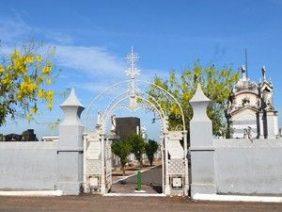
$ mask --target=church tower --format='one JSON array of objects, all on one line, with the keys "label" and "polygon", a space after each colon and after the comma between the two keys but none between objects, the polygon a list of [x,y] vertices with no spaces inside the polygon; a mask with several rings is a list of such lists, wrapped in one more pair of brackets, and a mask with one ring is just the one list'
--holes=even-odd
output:
[{"label": "church tower", "polygon": [[260,127],[260,138],[275,138],[277,137],[279,133],[278,124],[278,112],[275,110],[273,102],[273,85],[271,81],[267,79],[266,74],[266,69],[264,65],[262,68],[262,80],[259,85],[259,89],[261,100],[261,108],[259,116],[260,122],[259,121]]},{"label": "church tower", "polygon": [[233,89],[233,95],[230,101],[229,110],[228,108],[227,115],[228,121],[232,138],[245,138],[249,137],[253,138],[276,138],[278,135],[278,115],[277,111],[275,111],[273,103],[273,86],[270,80],[267,80],[265,67],[262,68],[262,72],[263,80],[259,83],[252,82],[247,75],[246,67],[242,65],[241,70],[241,77],[235,85]]},{"label": "church tower", "polygon": [[246,137],[246,130],[249,130],[249,132],[253,138],[257,138],[259,130],[258,127],[258,114],[260,110],[260,99],[258,85],[254,82],[253,82],[248,78],[245,66],[242,66],[240,72],[241,70],[241,77],[235,85],[233,89],[233,96],[230,102],[230,106],[228,112],[227,111],[231,130],[231,138],[242,138]]}]

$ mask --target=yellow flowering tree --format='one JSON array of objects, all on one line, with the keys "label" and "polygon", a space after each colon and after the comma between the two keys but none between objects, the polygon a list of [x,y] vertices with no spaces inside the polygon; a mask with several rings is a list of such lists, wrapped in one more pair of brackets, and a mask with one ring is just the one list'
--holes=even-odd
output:
[{"label": "yellow flowering tree", "polygon": [[[174,71],[171,72],[168,79],[162,79],[161,77],[155,76],[154,83],[171,93],[179,102],[183,110],[187,128],[189,128],[189,122],[193,115],[192,108],[188,101],[193,97],[197,83],[201,84],[204,92],[213,102],[209,107],[207,112],[213,123],[213,131],[215,135],[223,136],[228,134],[227,121],[226,123],[225,112],[228,106],[228,101],[232,94],[233,85],[238,81],[239,77],[238,73],[236,73],[230,68],[225,68],[219,69],[214,66],[210,66],[204,67],[197,63],[190,69],[186,69],[179,75]],[[170,129],[175,129],[181,127],[181,112],[179,106],[160,90],[153,86],[151,86],[148,91],[148,92],[162,107],[168,116]]]},{"label": "yellow flowering tree", "polygon": [[42,102],[46,104],[48,109],[52,109],[54,101],[54,91],[49,88],[53,78],[54,66],[51,60],[52,53],[49,50],[45,51],[39,51],[31,45],[20,49],[16,49],[7,56],[4,57],[0,63],[0,80],[1,84],[0,91],[0,126],[3,125],[8,117],[15,118],[16,115],[24,116],[28,119],[31,119],[38,110],[38,104]]}]

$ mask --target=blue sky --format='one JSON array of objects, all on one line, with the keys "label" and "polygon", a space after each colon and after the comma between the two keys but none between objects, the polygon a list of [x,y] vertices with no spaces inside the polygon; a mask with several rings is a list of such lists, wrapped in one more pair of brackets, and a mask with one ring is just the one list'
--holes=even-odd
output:
[{"label": "blue sky", "polygon": [[[229,65],[236,69],[244,62],[244,49],[248,48],[248,57],[249,75],[254,81],[260,79],[262,65],[266,65],[268,72],[275,86],[275,103],[277,108],[281,113],[282,105],[282,79],[281,75],[282,61],[282,0],[239,0],[235,1],[205,0],[200,1],[179,0],[169,1],[163,0],[131,1],[98,1],[30,0],[24,1],[2,0],[0,10],[0,37],[6,48],[16,47],[31,37],[42,41],[46,44],[56,46],[56,62],[62,71],[55,86],[59,93],[67,88],[75,87],[78,95],[85,106],[90,100],[108,85],[126,78],[124,74],[125,65],[124,58],[133,45],[140,57],[139,65],[144,79],[151,79],[155,74],[166,76],[171,69],[180,70],[192,64],[198,59],[205,65],[214,64],[219,67]],[[7,125],[0,128],[2,132],[19,132],[29,127],[34,127],[39,135],[57,134],[48,129],[46,123],[61,118],[62,114],[58,106],[64,99],[58,95],[54,111],[50,112],[42,108],[36,122],[28,124],[25,120],[8,121]],[[151,134],[157,127],[152,128],[148,117],[153,115],[146,113],[144,116]],[[139,115],[143,112],[138,111],[129,115]],[[103,107],[101,103],[97,103],[96,108]]]}]

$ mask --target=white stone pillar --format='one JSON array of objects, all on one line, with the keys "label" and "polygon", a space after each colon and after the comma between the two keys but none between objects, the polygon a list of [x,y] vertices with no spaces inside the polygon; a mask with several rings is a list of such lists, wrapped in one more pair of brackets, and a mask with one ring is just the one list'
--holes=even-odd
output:
[{"label": "white stone pillar", "polygon": [[259,134],[260,132],[259,137],[260,139],[264,139],[265,138],[264,133],[264,119],[263,121],[264,117],[263,112],[259,112]]},{"label": "white stone pillar", "polygon": [[167,134],[165,131],[164,136],[165,156],[165,182],[164,194],[169,195],[170,195],[170,189],[169,180],[168,165],[168,151],[167,147],[168,149],[167,144]]},{"label": "white stone pillar", "polygon": [[184,188],[184,195],[186,196],[188,195],[189,187],[189,179],[188,164],[188,160],[187,145],[187,131],[183,131],[184,148],[184,160],[185,166],[184,164],[185,170],[185,177],[184,181],[185,179]]},{"label": "white stone pillar", "polygon": [[77,195],[80,193],[83,181],[83,136],[84,128],[80,120],[80,116],[84,108],[77,98],[73,88],[69,96],[61,106],[61,107],[64,112],[64,120],[60,123],[59,128],[59,140],[57,150],[57,158],[58,162],[57,167],[57,189],[62,190],[64,195]]},{"label": "white stone pillar", "polygon": [[216,193],[215,179],[214,156],[213,136],[212,129],[212,121],[208,118],[206,110],[211,100],[206,97],[203,92],[201,88],[200,84],[198,84],[196,92],[190,102],[193,108],[193,117],[190,123],[190,141],[191,163],[191,190],[192,198],[195,193],[212,194]]},{"label": "white stone pillar", "polygon": [[279,133],[278,120],[278,113],[275,111],[268,111],[266,112],[267,128],[267,138],[270,139],[276,139]]},{"label": "white stone pillar", "polygon": [[83,158],[83,165],[84,163],[83,168],[83,189],[84,193],[86,193],[90,192],[90,188],[87,182],[87,180],[86,175],[87,171],[86,167],[87,168],[86,164],[87,160],[86,161],[87,156],[86,158],[87,150],[87,144],[88,140],[87,135],[84,135],[83,140],[83,151],[84,155]]},{"label": "white stone pillar", "polygon": [[105,177],[105,141],[104,134],[101,134],[100,136],[101,152],[101,172],[102,170],[101,177],[101,194],[105,194],[106,192]]},{"label": "white stone pillar", "polygon": [[276,137],[276,139],[279,135],[279,125],[278,116],[278,112],[276,112],[276,115],[274,117],[274,133]]},{"label": "white stone pillar", "polygon": [[164,156],[165,158],[164,149],[164,136],[162,135],[160,136],[161,144],[161,152],[162,168],[162,189],[164,192],[165,188],[165,175],[166,177],[165,172],[165,167],[166,169],[165,164],[165,160]]}]

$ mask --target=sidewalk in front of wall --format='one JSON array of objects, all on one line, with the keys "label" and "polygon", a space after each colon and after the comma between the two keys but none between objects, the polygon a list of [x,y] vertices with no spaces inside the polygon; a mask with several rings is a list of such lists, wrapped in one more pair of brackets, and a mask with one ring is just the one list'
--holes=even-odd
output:
[{"label": "sidewalk in front of wall", "polygon": [[56,196],[62,196],[63,194],[64,193],[60,190],[53,190],[55,191],[49,190],[41,190],[43,191],[38,190],[36,191],[0,191],[0,196],[24,196],[35,197],[39,197]]},{"label": "sidewalk in front of wall", "polygon": [[[192,199],[192,200],[201,201],[222,202],[251,202],[272,203],[282,203],[282,197],[264,196],[253,196],[233,195],[227,195],[207,194],[195,194]],[[171,197],[173,196],[168,196],[162,193],[163,194],[158,194],[138,193],[109,193],[102,196],[111,197]]]},{"label": "sidewalk in front of wall", "polygon": [[193,200],[206,201],[214,201],[239,202],[254,202],[273,203],[282,203],[282,197],[272,196],[253,196],[235,195],[227,195],[209,194],[202,194],[196,193],[192,198]]}]

